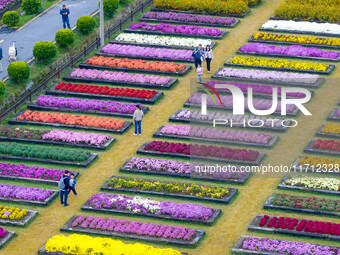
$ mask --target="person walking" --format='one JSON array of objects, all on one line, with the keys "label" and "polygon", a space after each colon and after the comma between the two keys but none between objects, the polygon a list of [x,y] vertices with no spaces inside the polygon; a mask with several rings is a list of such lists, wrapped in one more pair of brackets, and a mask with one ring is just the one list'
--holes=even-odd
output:
[{"label": "person walking", "polygon": [[66,27],[66,23],[67,25],[67,26],[70,30],[69,16],[70,12],[68,8],[66,8],[66,5],[63,5],[60,11],[60,15],[62,15],[63,26],[64,30]]},{"label": "person walking", "polygon": [[74,193],[75,197],[77,197],[77,193],[75,189],[76,182],[74,174],[73,173],[71,174],[70,175],[69,183],[70,187],[68,190],[68,194],[72,191]]},{"label": "person walking", "polygon": [[68,195],[68,191],[70,187],[69,180],[70,180],[69,178],[70,174],[68,170],[65,170],[65,171],[64,175],[62,175],[58,182],[58,186],[60,190],[60,197],[61,205],[65,204],[64,205],[65,207],[70,205],[68,204],[67,203]]},{"label": "person walking", "polygon": [[210,46],[211,45],[207,45],[204,53],[204,57],[206,61],[207,69],[208,73],[210,73],[211,62],[213,59],[213,52]]},{"label": "person walking", "polygon": [[3,70],[2,66],[3,52],[1,46],[0,49],[0,72],[4,71]]},{"label": "person walking", "polygon": [[199,64],[196,70],[196,71],[198,75],[199,81],[202,83],[203,82],[202,77],[204,69],[200,64]]},{"label": "person walking", "polygon": [[140,105],[136,105],[136,111],[135,109],[133,117],[135,128],[135,129],[134,135],[138,135],[137,134],[141,135],[141,121],[143,120],[144,114]]},{"label": "person walking", "polygon": [[195,67],[197,70],[198,65],[201,65],[204,58],[204,51],[201,44],[198,44],[200,45],[196,48],[195,49],[192,53],[192,57],[194,57],[195,63]]}]

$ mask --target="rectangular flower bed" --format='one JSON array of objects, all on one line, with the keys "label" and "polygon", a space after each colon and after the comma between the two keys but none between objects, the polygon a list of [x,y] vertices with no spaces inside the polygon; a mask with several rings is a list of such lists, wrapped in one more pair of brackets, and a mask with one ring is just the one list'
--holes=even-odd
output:
[{"label": "rectangular flower bed", "polygon": [[124,33],[120,33],[109,42],[112,44],[131,45],[135,46],[146,47],[162,48],[175,49],[194,50],[199,44],[206,45],[210,45],[212,49],[217,43],[209,39],[193,38],[181,38],[170,36],[162,36],[154,35],[138,34]]},{"label": "rectangular flower bed", "polygon": [[267,59],[252,57],[235,56],[228,59],[224,64],[224,66],[239,67],[251,68],[272,70],[281,71],[289,71],[287,72],[293,71],[306,73],[317,74],[330,74],[334,69],[336,65],[331,65],[319,63],[314,63],[298,61],[294,61],[271,59]]},{"label": "rectangular flower bed", "polygon": [[124,86],[141,87],[149,88],[168,89],[172,87],[178,80],[177,78],[173,78],[160,76],[151,75],[135,74],[128,73],[107,71],[103,71],[92,69],[84,69],[78,68],[73,70],[67,75],[62,78],[66,81],[81,82],[81,83],[86,82],[92,83],[90,82],[104,83]]},{"label": "rectangular flower bed", "polygon": [[188,199],[196,200],[200,200],[227,204],[234,198],[238,191],[237,189],[231,188],[225,188],[214,186],[216,187],[195,184],[172,182],[159,181],[147,179],[135,178],[112,176],[101,188],[101,190],[110,191],[118,191],[138,193],[155,195],[166,196]]},{"label": "rectangular flower bed", "polygon": [[[8,123],[14,125],[29,125],[48,126],[66,128],[83,129],[91,131],[101,131],[115,133],[124,133],[133,124],[131,122],[110,118],[90,116],[91,115],[72,115],[67,113],[49,112],[41,112],[35,111],[33,112],[29,110],[26,111],[22,110],[13,117]],[[73,123],[80,123],[78,124],[71,124]]]},{"label": "rectangular flower bed", "polygon": [[5,126],[0,126],[0,141],[17,142],[26,142],[40,144],[45,144],[61,146],[68,146],[84,148],[97,149],[106,150],[115,140],[115,138],[111,138],[109,135],[105,135],[101,134],[80,132],[71,131],[56,129],[51,130],[37,129],[29,128],[31,129],[17,127]]},{"label": "rectangular flower bed", "polygon": [[279,189],[285,189],[302,191],[322,193],[332,195],[340,195],[340,189],[339,191],[340,183],[340,178],[321,177],[301,176],[302,175],[297,176],[285,175],[283,179],[280,182],[278,186]]},{"label": "rectangular flower bed", "polygon": [[177,64],[173,62],[163,62],[159,61],[157,62],[147,61],[139,59],[122,59],[109,57],[99,56],[94,56],[82,62],[79,66],[80,68],[106,70],[128,72],[147,73],[151,74],[170,75],[174,75],[183,76],[190,71],[192,67],[189,65],[181,64]]},{"label": "rectangular flower bed", "polygon": [[211,78],[216,79],[236,81],[255,82],[259,82],[263,83],[290,86],[298,86],[310,88],[317,88],[324,82],[324,78],[314,74],[307,74],[287,72],[267,71],[251,69],[246,69],[224,68],[220,68],[216,73],[211,76]]},{"label": "rectangular flower bed", "polygon": [[268,215],[258,214],[248,228],[249,231],[264,232],[279,234],[285,234],[295,236],[301,236],[313,238],[320,238],[332,240],[340,240],[340,225],[335,223],[329,222],[316,221],[305,219],[300,219],[283,217]]},{"label": "rectangular flower bed", "polygon": [[187,162],[164,159],[149,158],[145,158],[133,157],[126,162],[120,169],[121,172],[136,173],[151,175],[161,175],[174,177],[189,178],[203,180],[216,181],[230,183],[235,183],[242,184],[250,177],[251,173],[248,173],[235,166],[230,166],[229,168],[218,170],[218,168],[213,165],[206,164],[199,162]]},{"label": "rectangular flower bed", "polygon": [[[217,161],[221,162],[238,164],[257,165],[261,162],[265,155],[265,154],[257,151],[242,149],[233,149],[226,147],[220,147],[209,145],[209,146],[194,144],[177,143],[173,143],[157,141],[152,141],[154,142],[146,143],[138,149],[137,153],[150,155],[176,157],[183,158],[204,160],[211,161]],[[174,150],[178,151],[175,153],[172,151]]]},{"label": "rectangular flower bed", "polygon": [[0,224],[3,225],[19,226],[20,227],[24,226],[34,219],[34,217],[38,215],[38,213],[39,212],[30,210],[18,208],[11,206],[4,206],[0,205],[0,210],[1,208],[0,215]]},{"label": "rectangular flower bed", "polygon": [[232,250],[233,253],[244,254],[274,255],[288,254],[292,254],[297,251],[302,254],[319,255],[317,254],[337,255],[340,250],[340,248],[334,247],[324,246],[307,243],[274,239],[271,239],[262,237],[242,236],[238,241]]},{"label": "rectangular flower bed", "polygon": [[326,199],[315,197],[298,196],[286,194],[281,194],[275,193],[271,195],[264,205],[264,209],[271,209],[287,211],[307,213],[315,214],[323,216],[335,216],[340,217],[340,200]]},{"label": "rectangular flower bed", "polygon": [[333,138],[340,138],[340,124],[336,123],[325,123],[319,128],[315,134],[318,136],[321,136]]},{"label": "rectangular flower bed", "polygon": [[309,144],[305,147],[304,152],[309,153],[325,154],[327,155],[340,156],[340,150],[339,145],[340,147],[340,142],[332,140],[328,140],[316,139],[318,140],[313,140],[309,142]]},{"label": "rectangular flower bed", "polygon": [[340,121],[340,109],[338,108],[334,108],[336,109],[333,109],[329,115],[328,114],[327,120],[338,121]]},{"label": "rectangular flower bed", "polygon": [[15,233],[16,232],[10,231],[8,231],[4,229],[1,226],[0,229],[0,249],[14,237]]},{"label": "rectangular flower bed", "polygon": [[[229,111],[233,110],[233,100],[232,102],[233,96],[231,95],[219,95],[220,98],[223,105],[221,105],[219,101],[217,105],[211,97],[207,97],[207,109],[220,110]],[[195,93],[184,103],[184,107],[192,107],[201,108],[202,98],[203,93]],[[264,99],[254,98],[252,101],[254,108],[258,110],[266,110],[271,108],[272,104],[272,99]],[[286,116],[297,116],[299,109],[294,105],[291,104],[286,106]],[[281,104],[278,100],[277,108],[271,115],[281,115]],[[250,112],[247,103],[245,103],[245,109],[246,111]],[[214,94],[215,100],[219,100]],[[245,102],[247,102],[247,100],[245,97]]]},{"label": "rectangular flower bed", "polygon": [[86,167],[96,159],[98,155],[94,153],[88,151],[84,151],[72,149],[58,148],[53,148],[44,146],[34,145],[24,145],[12,142],[0,142],[0,159],[15,160],[34,161],[44,163],[60,164],[76,166],[81,167]]},{"label": "rectangular flower bed", "polygon": [[101,193],[95,194],[80,208],[86,211],[104,212],[112,214],[118,213],[119,214],[125,214],[171,220],[204,224],[210,225],[214,223],[220,214],[222,210],[197,204],[187,203],[178,203],[170,201],[164,201],[150,200],[152,199],[138,196],[130,197],[120,194],[114,194]]},{"label": "rectangular flower bed", "polygon": [[[85,99],[71,98],[58,97],[46,95],[41,95],[34,101],[29,103],[28,109],[33,110],[60,111],[58,112],[84,113],[109,116],[114,116],[132,118],[134,112],[136,108],[136,103],[129,103],[106,100]],[[145,107],[138,103],[144,113],[146,113],[149,107]]]},{"label": "rectangular flower bed", "polygon": [[45,206],[49,203],[58,195],[59,191],[54,190],[50,190],[37,188],[20,186],[5,184],[0,184],[0,201],[8,202],[13,203],[19,203],[31,205],[38,205]]},{"label": "rectangular flower bed", "polygon": [[80,215],[75,215],[59,229],[63,231],[108,236],[113,237],[117,237],[140,240],[150,242],[162,243],[187,246],[196,246],[201,239],[205,235],[205,230],[191,229],[177,226],[173,226],[147,223],[109,218],[110,219],[105,218]]},{"label": "rectangular flower bed", "polygon": [[278,139],[278,136],[274,136],[270,134],[256,132],[254,131],[247,131],[231,129],[227,129],[209,128],[199,127],[184,125],[162,125],[153,135],[153,137],[179,139],[197,141],[215,143],[231,144],[249,146],[261,147],[270,148],[274,146]]},{"label": "rectangular flower bed", "polygon": [[[282,132],[286,131],[287,128],[279,124],[284,120],[282,119],[272,118],[262,117],[264,116],[259,116],[256,121],[251,120],[252,116],[250,115],[234,115],[230,113],[216,112],[208,111],[206,116],[201,115],[201,111],[197,110],[178,109],[169,119],[169,121],[175,122],[197,124],[212,125],[214,119],[222,119],[232,121],[232,127],[240,127],[252,129],[268,130],[273,131]],[[285,122],[288,126],[290,122]],[[248,122],[249,123],[253,126],[249,126]],[[254,125],[259,124],[259,127]]]},{"label": "rectangular flower bed", "polygon": [[128,88],[123,88],[95,85],[91,85],[75,84],[62,82],[55,84],[46,91],[47,96],[48,95],[73,96],[74,97],[84,97],[94,99],[108,99],[120,101],[124,101],[140,103],[147,104],[154,104],[162,97],[164,93],[153,90],[136,89]]},{"label": "rectangular flower bed", "polygon": [[340,160],[336,159],[316,156],[305,155],[303,156],[299,156],[298,158],[292,165],[290,172],[297,173],[304,173],[306,172],[319,173],[328,174],[326,173],[335,174],[340,174]]}]

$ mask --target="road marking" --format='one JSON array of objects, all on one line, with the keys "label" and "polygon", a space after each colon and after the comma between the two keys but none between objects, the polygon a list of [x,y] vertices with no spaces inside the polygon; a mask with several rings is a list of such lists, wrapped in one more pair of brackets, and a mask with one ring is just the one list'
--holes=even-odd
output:
[{"label": "road marking", "polygon": [[3,81],[4,82],[8,80],[9,78],[10,77],[6,77]]},{"label": "road marking", "polygon": [[4,42],[4,39],[0,41],[0,43]]}]

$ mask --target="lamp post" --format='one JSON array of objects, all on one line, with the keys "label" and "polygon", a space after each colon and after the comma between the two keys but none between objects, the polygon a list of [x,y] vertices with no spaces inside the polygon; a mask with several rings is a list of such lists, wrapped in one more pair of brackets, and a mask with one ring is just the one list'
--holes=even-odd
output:
[{"label": "lamp post", "polygon": [[105,41],[104,36],[104,15],[103,0],[100,0],[100,43],[101,47],[103,47],[105,42],[103,41]]}]

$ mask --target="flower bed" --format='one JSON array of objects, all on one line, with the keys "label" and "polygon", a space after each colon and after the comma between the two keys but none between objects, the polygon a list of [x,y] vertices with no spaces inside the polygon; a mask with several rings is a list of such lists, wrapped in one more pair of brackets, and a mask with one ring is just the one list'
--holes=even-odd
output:
[{"label": "flower bed", "polygon": [[[220,95],[222,96],[219,96],[221,100],[223,105],[221,106],[220,104],[216,105],[214,101],[211,97],[207,97],[207,108],[209,109],[226,110],[232,110],[233,108],[233,96],[226,96]],[[259,99],[255,98],[252,102],[255,109],[260,110],[266,110],[271,108],[272,104],[272,100],[270,99]],[[184,106],[187,107],[201,107],[202,97],[203,93],[195,93],[185,102]],[[289,104],[291,105],[287,105],[286,110],[287,115],[292,116],[296,116],[298,111],[298,109],[295,105]],[[276,115],[281,115],[281,104],[279,100],[278,103],[276,110],[271,114]],[[247,103],[245,103],[245,110],[249,111]],[[218,99],[215,94],[213,96],[217,101]],[[247,99],[245,99],[245,102],[247,102]]]},{"label": "flower bed", "polygon": [[328,114],[327,120],[340,121],[340,108],[336,108],[334,109],[333,109],[329,115]]},{"label": "flower bed", "polygon": [[194,246],[198,244],[198,243],[205,233],[203,230],[192,229],[183,227],[160,224],[145,223],[136,221],[122,220],[111,218],[107,219],[107,218],[96,217],[81,215],[75,215],[59,230],[63,231],[84,233],[89,234],[94,234],[134,239],[152,242],[164,243],[178,245],[185,245]]},{"label": "flower bed", "polygon": [[285,32],[293,33],[308,34],[312,34],[324,36],[329,36],[340,37],[340,24],[322,23],[302,21],[297,21],[275,20],[271,20],[263,24],[259,30],[262,31]]},{"label": "flower bed", "polygon": [[[240,127],[265,130],[278,131],[284,132],[287,129],[279,124],[284,120],[283,119],[271,118],[260,116],[255,119],[250,115],[234,115],[230,113],[226,113],[218,112],[207,111],[207,115],[201,115],[201,111],[196,110],[192,110],[178,109],[169,119],[170,121],[177,122],[186,123],[205,124],[209,125],[213,124],[213,119],[221,119],[228,120],[229,123],[232,123],[231,127]],[[248,123],[252,124],[250,127]]]},{"label": "flower bed", "polygon": [[330,48],[339,49],[340,47],[340,39],[336,38],[326,38],[313,36],[301,35],[276,34],[264,32],[257,32],[247,41],[252,42],[261,42],[273,44],[297,45],[308,46],[313,46],[323,48]]},{"label": "flower bed", "polygon": [[277,140],[278,140],[278,136],[274,136],[270,134],[251,131],[237,130],[234,129],[230,130],[214,128],[194,127],[186,125],[164,125],[156,131],[153,136],[158,137],[190,140],[197,141],[209,142],[218,143],[233,144],[250,146],[267,147],[273,147]]},{"label": "flower bed", "polygon": [[333,65],[323,64],[319,63],[315,63],[296,61],[281,60],[273,59],[266,59],[262,58],[250,57],[234,56],[227,60],[224,65],[234,67],[251,67],[253,68],[274,70],[283,71],[293,71],[309,73],[322,74],[329,74],[336,67]]},{"label": "flower bed", "polygon": [[160,175],[171,176],[176,177],[191,178],[203,180],[219,181],[223,182],[232,183],[238,183],[243,184],[249,177],[251,174],[243,171],[237,167],[231,166],[230,170],[224,171],[225,170],[219,171],[217,166],[202,163],[198,162],[187,162],[164,159],[149,158],[145,158],[133,157],[126,162],[120,169],[120,171],[132,173],[138,173]]},{"label": "flower bed", "polygon": [[[336,123],[328,123],[324,124],[317,130],[316,135],[321,136],[329,137],[334,138],[340,138],[340,124]],[[332,115],[334,116],[336,113]]]},{"label": "flower bed", "polygon": [[304,152],[309,153],[327,154],[332,155],[339,156],[340,154],[340,150],[339,145],[340,147],[340,142],[332,140],[328,140],[316,139],[318,140],[313,140],[308,144],[304,150]]},{"label": "flower bed", "polygon": [[[35,110],[48,110],[68,112],[76,112],[94,114],[103,115],[124,117],[128,117],[132,118],[136,107],[136,103],[132,103],[120,102],[108,100],[98,100],[70,98],[58,97],[46,95],[40,95],[36,100],[32,102],[28,105],[28,109]],[[140,106],[144,113],[148,110],[148,107],[144,107],[140,104],[137,104]]]},{"label": "flower bed", "polygon": [[130,197],[120,194],[116,194],[98,193],[100,194],[95,194],[80,208],[83,210],[100,212],[117,213],[130,214],[134,215],[181,221],[198,223],[211,225],[215,221],[221,212],[221,210],[197,204],[187,203],[178,203],[170,201],[160,201],[152,200],[149,198],[145,198],[138,196]]},{"label": "flower bed", "polygon": [[15,233],[16,232],[10,231],[8,231],[1,227],[0,228],[0,249],[14,237]]},{"label": "flower bed", "polygon": [[19,0],[1,0],[0,3],[0,10],[4,10],[6,7],[15,2]]},{"label": "flower bed", "polygon": [[157,101],[163,96],[163,92],[158,92],[154,90],[135,89],[129,88],[122,88],[105,86],[97,85],[87,85],[72,83],[68,83],[62,82],[58,84],[54,84],[51,88],[46,91],[46,94],[51,95],[73,96],[76,97],[83,97],[99,99],[109,99],[122,101],[127,101],[143,103],[148,104],[153,104]]},{"label": "flower bed", "polygon": [[25,209],[17,208],[16,208],[12,206],[4,206],[0,205],[0,224],[3,225],[20,226],[24,226],[30,222],[38,213],[37,211],[33,211]]},{"label": "flower bed", "polygon": [[58,145],[67,146],[87,148],[98,149],[102,149],[104,150],[113,143],[115,139],[110,137],[109,135],[105,135],[93,133],[77,132],[57,129],[49,130],[39,129],[29,128],[31,129],[16,127],[4,126],[0,126],[0,141],[30,142],[34,143],[38,143]]},{"label": "flower bed", "polygon": [[66,77],[65,75],[63,79],[67,81],[90,82],[95,82],[112,84],[126,86],[135,86],[140,87],[169,89],[177,82],[177,78],[173,78],[160,76],[150,75],[136,74],[120,72],[115,72],[106,70],[104,71],[93,69],[89,69],[77,68],[69,73]]},{"label": "flower bed", "polygon": [[335,51],[328,51],[319,49],[312,47],[304,47],[300,45],[282,46],[278,46],[260,43],[249,43],[243,46],[236,52],[243,54],[248,54],[264,56],[285,57],[293,58],[310,59],[320,60],[335,61],[340,61],[339,53]]},{"label": "flower bed", "polygon": [[183,62],[194,62],[194,58],[192,56],[192,50],[181,50],[171,49],[157,48],[136,46],[130,45],[112,44],[108,44],[101,49],[101,51],[97,52],[97,55],[101,55],[109,57],[121,57],[142,59],[149,60],[154,60],[158,61],[160,60],[174,62],[172,61]]},{"label": "flower bed", "polygon": [[20,186],[7,184],[0,184],[0,201],[3,201],[13,203],[20,203],[32,205],[39,205],[46,206],[50,202],[58,195],[58,191],[54,190],[50,190],[37,188]]},{"label": "flower bed", "polygon": [[232,17],[230,18],[225,17],[207,16],[198,15],[182,13],[174,12],[147,12],[138,20],[142,21],[159,22],[165,22],[179,24],[198,25],[208,26],[221,27],[234,27],[239,21]]},{"label": "flower bed", "polygon": [[303,172],[324,173],[339,174],[340,168],[340,160],[336,158],[321,157],[317,156],[303,155],[305,156],[301,156],[293,163],[291,172],[292,171],[301,173],[303,170]]},{"label": "flower bed", "polygon": [[121,44],[138,46],[143,47],[169,48],[175,49],[179,49],[192,50],[200,44],[205,45],[210,45],[212,49],[215,45],[217,44],[209,39],[191,38],[181,38],[169,36],[164,36],[152,35],[142,34],[120,33],[109,43],[116,44]]},{"label": "flower bed", "polygon": [[140,59],[125,59],[109,57],[99,56],[93,56],[85,61],[79,65],[80,68],[95,69],[107,69],[115,71],[139,72],[156,74],[173,75],[178,75],[182,76],[186,74],[190,69],[191,71],[191,66],[182,64],[178,64],[173,62],[163,62],[159,61],[155,62],[151,61],[147,61]]},{"label": "flower bed", "polygon": [[190,199],[197,200],[201,200],[228,204],[234,197],[238,191],[237,189],[229,188],[224,188],[216,186],[209,186],[186,183],[170,182],[159,181],[136,178],[121,177],[113,176],[100,188],[103,190],[109,190],[147,194],[166,196]]},{"label": "flower bed", "polygon": [[248,228],[249,231],[257,231],[268,232],[278,234],[286,234],[296,236],[300,236],[322,238],[333,240],[340,240],[340,225],[332,222],[315,221],[306,219],[300,219],[267,215],[258,214],[254,220]]},{"label": "flower bed", "polygon": [[245,164],[254,165],[258,165],[262,160],[265,154],[257,151],[252,150],[240,149],[234,149],[227,147],[221,147],[210,145],[207,146],[203,145],[193,144],[177,143],[173,143],[158,141],[154,141],[149,143],[144,144],[137,152],[143,154],[168,156],[173,157],[191,158],[192,159],[208,160],[225,162]]},{"label": "flower bed", "polygon": [[305,74],[289,72],[266,71],[260,70],[248,69],[226,68],[220,68],[211,78],[215,79],[230,80],[244,81],[255,82],[260,82],[274,84],[291,86],[312,87],[316,88],[320,86],[324,79],[324,78],[319,76],[315,74]]},{"label": "flower bed", "polygon": [[265,209],[270,209],[285,210],[289,211],[298,212],[311,213],[325,216],[327,215],[336,216],[340,217],[340,201],[338,200],[320,198],[313,196],[314,197],[298,196],[286,194],[282,194],[274,193],[266,202],[264,206]]},{"label": "flower bed", "polygon": [[74,115],[67,113],[50,112],[46,112],[34,111],[27,110],[25,111],[21,111],[12,118],[9,122],[9,124],[18,125],[38,125],[60,127],[80,129],[90,130],[97,131],[102,131],[116,133],[123,133],[130,127],[132,123],[117,119],[101,117],[97,117],[88,115]]},{"label": "flower bed", "polygon": [[215,28],[200,27],[196,26],[186,25],[174,25],[161,23],[159,24],[149,24],[144,22],[136,23],[132,22],[128,29],[125,29],[124,32],[129,33],[153,34],[160,35],[172,35],[188,37],[210,38],[213,39],[222,39],[227,33],[227,31],[223,31],[219,29]]},{"label": "flower bed", "polygon": [[270,255],[291,254],[295,254],[296,252],[302,254],[316,255],[323,254],[332,255],[336,255],[340,252],[340,248],[334,247],[324,246],[307,243],[292,241],[281,240],[275,239],[271,239],[260,237],[242,236],[232,250],[233,253],[250,254]]},{"label": "flower bed", "polygon": [[[49,168],[45,168],[37,166],[29,166],[24,164],[20,164],[0,163],[0,178],[3,179],[18,180],[22,180],[30,182],[34,182],[48,184],[57,185],[60,178],[64,173],[64,170]],[[68,171],[75,175],[75,179],[78,176],[79,172]]]}]

